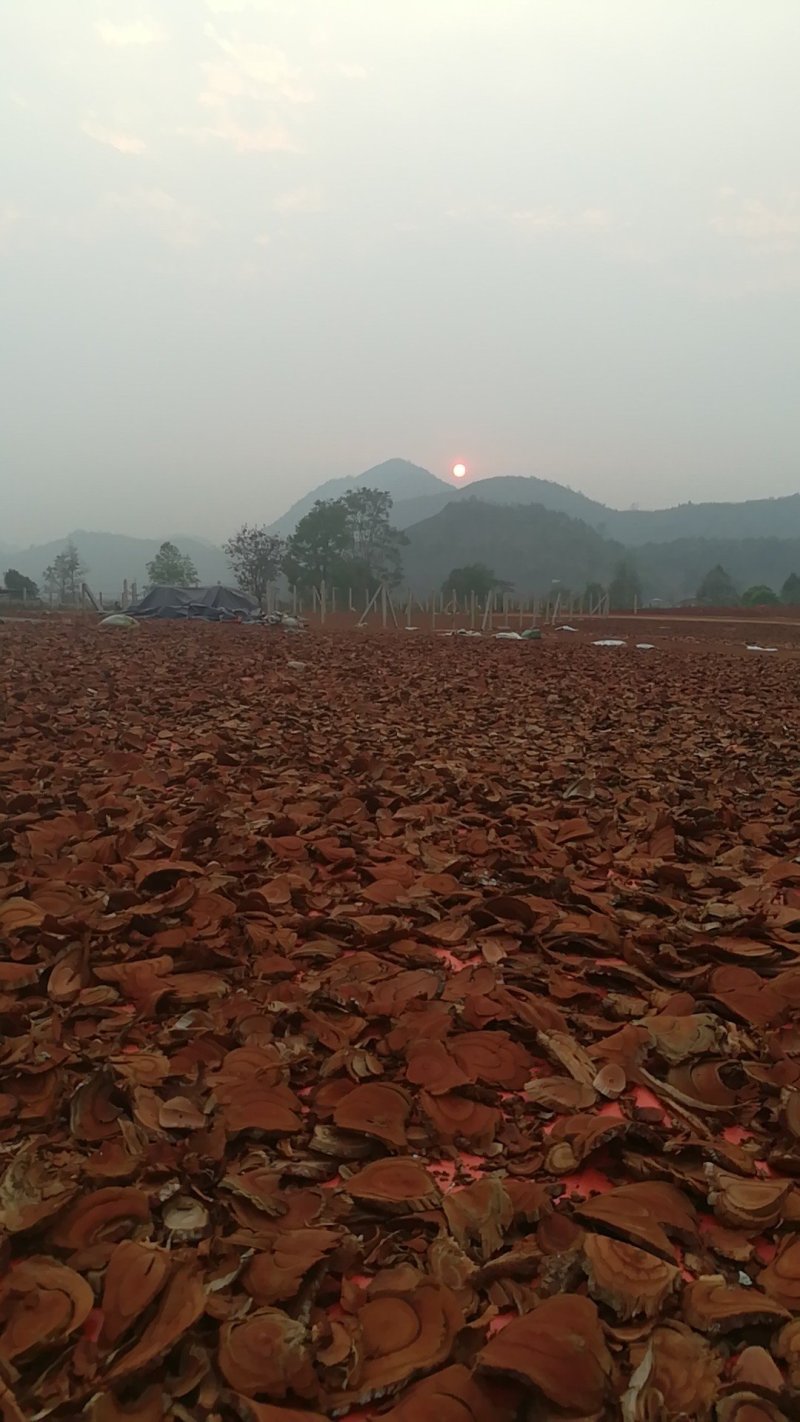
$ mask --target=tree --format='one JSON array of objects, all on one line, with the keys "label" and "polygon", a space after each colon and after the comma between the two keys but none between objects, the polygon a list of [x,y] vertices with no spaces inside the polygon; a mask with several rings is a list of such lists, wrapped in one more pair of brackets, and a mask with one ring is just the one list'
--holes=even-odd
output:
[{"label": "tree", "polygon": [[288,543],[283,567],[291,584],[300,587],[319,587],[323,580],[327,587],[372,592],[382,581],[393,585],[399,582],[402,574],[400,547],[408,540],[390,524],[391,496],[381,491],[365,488],[351,491],[336,500],[318,501],[299,523]]},{"label": "tree", "polygon": [[762,584],[753,586],[744,591],[741,597],[742,604],[748,607],[774,605],[779,604],[780,599],[771,587]]},{"label": "tree", "polygon": [[786,604],[795,606],[800,605],[800,576],[795,573],[791,573],[787,578],[781,589],[781,601]]},{"label": "tree", "polygon": [[739,604],[739,597],[732,580],[722,565],[718,564],[704,576],[697,593],[696,600],[700,603],[710,606],[718,607],[735,606]]},{"label": "tree", "polygon": [[32,579],[22,574],[18,570],[11,568],[4,573],[4,585],[9,592],[20,599],[38,599],[39,595],[38,586]]},{"label": "tree", "polygon": [[43,572],[43,583],[51,601],[55,600],[60,604],[74,605],[77,601],[79,584],[86,574],[86,569],[82,562],[77,548],[70,538],[65,548]]},{"label": "tree", "polygon": [[614,574],[608,589],[610,611],[631,611],[641,600],[642,592],[639,576],[635,566],[629,559],[621,559],[616,566]]},{"label": "tree", "polygon": [[177,546],[167,540],[160,547],[156,557],[147,564],[147,572],[151,584],[179,587],[197,586],[199,580],[196,568],[191,558],[181,553]]},{"label": "tree", "polygon": [[248,592],[262,605],[269,587],[275,580],[281,570],[285,548],[283,541],[278,537],[269,533],[265,526],[249,525],[244,523],[222,547],[233,570],[239,587]]},{"label": "tree", "polygon": [[509,586],[499,579],[491,568],[479,562],[452,569],[442,587],[444,595],[454,595],[461,600],[469,598],[474,594],[479,601],[484,602],[491,592]]},{"label": "tree", "polygon": [[587,611],[599,606],[604,601],[606,594],[606,590],[600,582],[592,581],[587,584],[584,592],[582,601],[585,606]]}]

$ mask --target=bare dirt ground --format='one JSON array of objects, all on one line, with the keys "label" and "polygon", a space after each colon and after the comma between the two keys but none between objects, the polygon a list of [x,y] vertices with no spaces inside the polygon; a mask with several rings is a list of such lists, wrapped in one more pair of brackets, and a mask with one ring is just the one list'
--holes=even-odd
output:
[{"label": "bare dirt ground", "polygon": [[[800,1034],[800,814],[797,626],[642,617],[599,621],[531,643],[332,630],[295,636],[260,628],[161,624],[111,633],[80,619],[4,625],[0,645],[0,1408],[4,1422],[33,1416],[278,1422],[343,1415],[406,1422],[518,1422],[521,1417],[771,1419],[796,1415],[800,1384]],[[618,633],[625,647],[592,645]]]}]

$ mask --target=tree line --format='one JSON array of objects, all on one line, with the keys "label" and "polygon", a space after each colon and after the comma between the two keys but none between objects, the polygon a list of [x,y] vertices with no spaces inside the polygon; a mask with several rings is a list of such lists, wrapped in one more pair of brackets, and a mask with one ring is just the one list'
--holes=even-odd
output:
[{"label": "tree line", "polygon": [[[281,573],[300,593],[322,588],[344,594],[371,595],[382,584],[397,586],[403,579],[402,549],[409,539],[391,523],[392,496],[376,489],[360,488],[333,500],[317,500],[289,538],[283,540],[263,525],[244,523],[222,546],[238,586],[262,604]],[[740,591],[719,563],[704,575],[692,601],[705,606],[749,606],[785,604],[800,606],[800,576],[792,572],[778,592],[762,583]],[[590,606],[607,605],[611,611],[624,611],[643,605],[642,582],[633,556],[620,558],[607,585],[590,581],[582,593],[554,583],[549,592],[567,602],[579,597]],[[62,605],[76,605],[87,571],[72,539],[41,574],[44,596]],[[482,562],[453,567],[441,586],[444,593],[464,601],[473,597],[484,606],[489,595],[511,590],[511,584]],[[199,579],[193,560],[170,541],[165,541],[146,568],[150,585],[197,587]],[[7,592],[22,599],[40,596],[36,582],[10,567],[3,578]]]}]

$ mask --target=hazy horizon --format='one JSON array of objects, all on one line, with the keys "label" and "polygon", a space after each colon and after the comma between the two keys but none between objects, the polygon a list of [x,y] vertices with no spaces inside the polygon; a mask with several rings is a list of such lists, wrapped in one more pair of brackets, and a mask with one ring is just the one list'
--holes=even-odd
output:
[{"label": "hazy horizon", "polygon": [[150,0],[28,0],[0,18],[5,174],[0,204],[0,262],[7,352],[0,457],[0,542],[26,547],[80,527],[149,537],[170,529],[218,542],[241,520],[270,522],[316,485],[403,456],[445,478],[454,460],[464,459],[472,477],[533,473],[619,508],[777,496],[800,489],[795,403],[800,364],[796,334],[800,288],[800,184],[796,176],[800,10],[795,1],[697,0],[435,0],[305,0]]}]

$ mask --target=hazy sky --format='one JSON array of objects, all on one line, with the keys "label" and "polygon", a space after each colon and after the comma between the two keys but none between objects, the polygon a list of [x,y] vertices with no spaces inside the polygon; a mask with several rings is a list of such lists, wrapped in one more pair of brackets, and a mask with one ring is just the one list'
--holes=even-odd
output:
[{"label": "hazy sky", "polygon": [[242,520],[269,520],[316,483],[399,454],[443,474],[461,456],[475,475],[536,472],[620,505],[787,493],[800,487],[798,392],[800,385],[799,0],[5,0],[0,21],[3,169],[0,199],[3,366],[0,424],[0,540],[36,541],[78,526],[157,536],[175,529],[220,538]]}]

